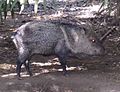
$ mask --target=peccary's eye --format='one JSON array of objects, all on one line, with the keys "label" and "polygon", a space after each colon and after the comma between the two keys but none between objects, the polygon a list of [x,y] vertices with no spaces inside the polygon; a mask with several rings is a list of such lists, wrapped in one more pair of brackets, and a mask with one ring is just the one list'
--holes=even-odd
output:
[{"label": "peccary's eye", "polygon": [[93,38],[90,38],[90,40],[93,44],[94,43],[97,41]]},{"label": "peccary's eye", "polygon": [[95,41],[95,39],[90,40],[94,43]]}]

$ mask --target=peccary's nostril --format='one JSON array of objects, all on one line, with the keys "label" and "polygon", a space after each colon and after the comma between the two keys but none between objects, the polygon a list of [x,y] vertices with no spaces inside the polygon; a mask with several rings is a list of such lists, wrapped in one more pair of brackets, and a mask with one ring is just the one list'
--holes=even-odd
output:
[{"label": "peccary's nostril", "polygon": [[96,54],[100,54],[100,51],[96,50],[93,52]]},{"label": "peccary's nostril", "polygon": [[105,53],[105,49],[103,47],[99,49],[99,55],[103,55]]}]

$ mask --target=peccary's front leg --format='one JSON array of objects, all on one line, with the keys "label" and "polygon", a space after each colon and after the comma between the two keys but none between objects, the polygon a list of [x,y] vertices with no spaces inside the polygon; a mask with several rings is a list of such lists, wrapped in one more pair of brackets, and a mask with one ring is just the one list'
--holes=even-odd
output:
[{"label": "peccary's front leg", "polygon": [[66,61],[65,57],[58,56],[60,57],[58,57],[59,59],[63,70],[63,74],[66,75],[67,74],[66,67],[67,63],[66,65]]},{"label": "peccary's front leg", "polygon": [[67,71],[66,70],[66,59],[68,55],[69,51],[65,44],[65,41],[64,40],[60,40],[56,46],[55,51],[56,54],[59,59],[63,70],[63,74],[66,75]]}]

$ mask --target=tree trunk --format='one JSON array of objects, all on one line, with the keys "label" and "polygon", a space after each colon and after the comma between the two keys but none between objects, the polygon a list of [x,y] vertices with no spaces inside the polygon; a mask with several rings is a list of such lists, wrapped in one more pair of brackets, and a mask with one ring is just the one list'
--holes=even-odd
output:
[{"label": "tree trunk", "polygon": [[120,15],[120,1],[118,0],[117,1],[117,17],[119,17]]}]

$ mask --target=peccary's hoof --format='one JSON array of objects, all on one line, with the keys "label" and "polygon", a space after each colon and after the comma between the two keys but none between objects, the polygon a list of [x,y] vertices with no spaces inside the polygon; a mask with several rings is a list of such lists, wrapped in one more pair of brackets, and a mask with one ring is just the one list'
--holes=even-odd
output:
[{"label": "peccary's hoof", "polygon": [[31,78],[33,75],[32,73],[29,74]]},{"label": "peccary's hoof", "polygon": [[30,72],[31,73],[27,72],[27,76],[28,75],[31,77],[34,75]]},{"label": "peccary's hoof", "polygon": [[66,77],[70,76],[69,75],[67,71],[62,73],[64,74],[63,75]]},{"label": "peccary's hoof", "polygon": [[17,77],[18,80],[22,80],[22,77],[18,76]]}]

